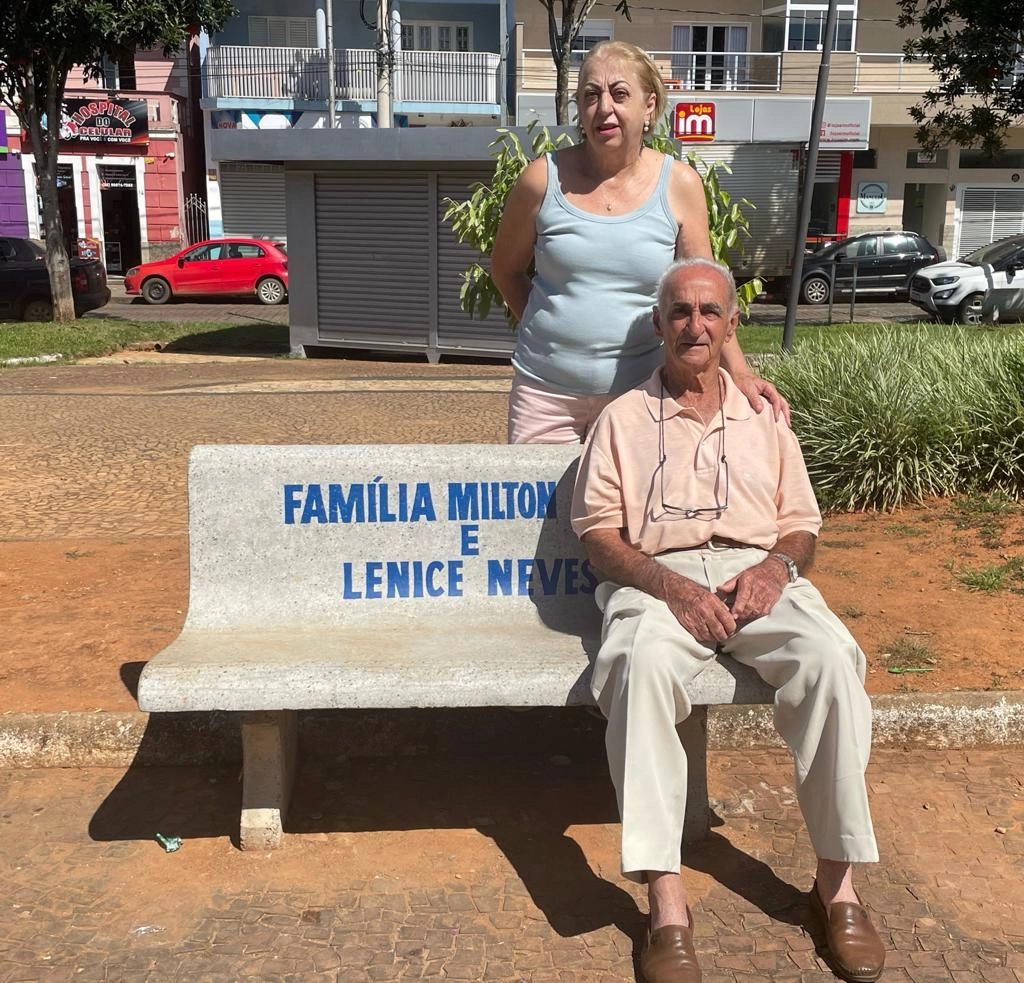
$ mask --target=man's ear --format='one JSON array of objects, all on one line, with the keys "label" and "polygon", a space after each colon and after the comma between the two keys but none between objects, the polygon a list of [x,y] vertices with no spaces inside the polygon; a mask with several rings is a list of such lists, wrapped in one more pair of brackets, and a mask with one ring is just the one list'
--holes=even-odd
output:
[{"label": "man's ear", "polygon": [[740,315],[738,307],[733,313],[729,320],[726,331],[725,340],[729,341],[735,336]]},{"label": "man's ear", "polygon": [[653,322],[655,335],[659,338],[663,338],[660,322],[660,317],[658,307],[654,305],[653,310]]}]

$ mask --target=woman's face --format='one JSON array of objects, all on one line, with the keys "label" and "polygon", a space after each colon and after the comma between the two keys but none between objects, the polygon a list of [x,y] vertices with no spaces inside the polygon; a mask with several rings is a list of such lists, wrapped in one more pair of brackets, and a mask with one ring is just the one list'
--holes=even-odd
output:
[{"label": "woman's face", "polygon": [[639,147],[642,141],[644,122],[652,117],[656,101],[656,94],[646,92],[635,69],[629,62],[610,56],[591,59],[581,73],[577,93],[579,119],[587,141],[595,150],[628,147]]}]

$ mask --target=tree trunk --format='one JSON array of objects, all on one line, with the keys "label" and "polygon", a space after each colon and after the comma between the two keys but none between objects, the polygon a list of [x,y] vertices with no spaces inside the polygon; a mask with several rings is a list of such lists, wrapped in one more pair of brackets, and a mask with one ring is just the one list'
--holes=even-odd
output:
[{"label": "tree trunk", "polygon": [[[43,208],[43,233],[46,249],[46,263],[50,281],[54,322],[70,322],[76,319],[70,274],[70,264],[64,241],[64,236],[58,203],[57,170],[63,86],[57,86],[53,71],[45,89],[45,105],[41,107],[34,81],[34,65],[29,78],[30,105],[26,106],[27,121],[34,154],[39,190]],[[41,112],[47,115],[47,132],[42,133]]]},{"label": "tree trunk", "polygon": [[569,122],[569,83],[571,63],[571,41],[563,37],[555,59],[556,79],[555,106],[556,110],[556,124],[566,126]]}]

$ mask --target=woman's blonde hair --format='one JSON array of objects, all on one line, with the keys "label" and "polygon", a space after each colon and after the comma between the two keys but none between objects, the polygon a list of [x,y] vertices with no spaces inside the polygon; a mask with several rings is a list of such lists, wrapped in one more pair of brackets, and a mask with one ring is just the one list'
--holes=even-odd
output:
[{"label": "woman's blonde hair", "polygon": [[[582,79],[586,65],[596,58],[614,58],[627,63],[633,67],[646,94],[655,94],[656,102],[651,122],[652,128],[657,126],[667,107],[667,92],[659,71],[654,61],[643,49],[629,42],[613,40],[607,40],[596,43],[586,54],[580,67],[579,75]],[[577,103],[579,99],[579,88],[577,88]]]}]

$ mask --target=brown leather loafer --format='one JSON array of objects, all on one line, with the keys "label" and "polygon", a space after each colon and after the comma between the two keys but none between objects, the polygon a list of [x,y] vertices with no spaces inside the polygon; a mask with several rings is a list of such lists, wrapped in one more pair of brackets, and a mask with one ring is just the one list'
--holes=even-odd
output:
[{"label": "brown leather loafer", "polygon": [[701,972],[693,946],[692,929],[692,914],[687,910],[690,926],[668,925],[648,933],[647,941],[640,958],[640,968],[644,983],[701,983]]},{"label": "brown leather loafer", "polygon": [[880,978],[884,967],[885,950],[865,908],[859,904],[840,902],[833,903],[827,910],[821,898],[815,882],[810,891],[810,909],[816,921],[825,934],[827,946],[835,969],[840,976],[851,983],[872,983]]}]

